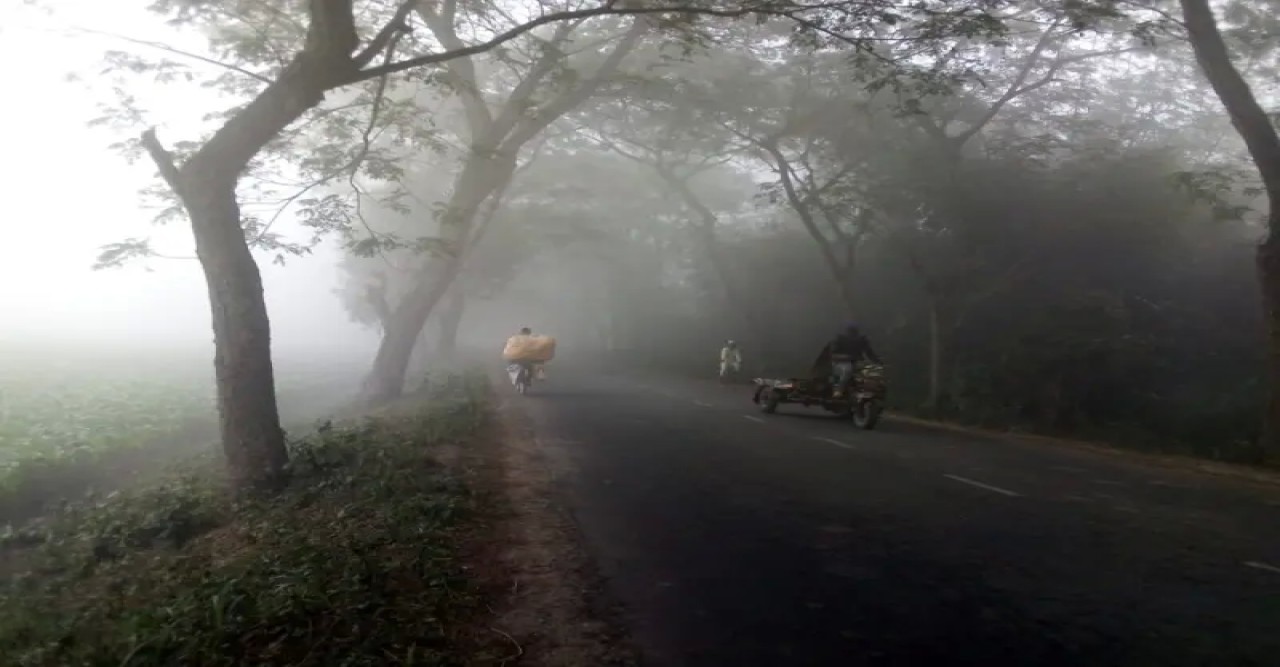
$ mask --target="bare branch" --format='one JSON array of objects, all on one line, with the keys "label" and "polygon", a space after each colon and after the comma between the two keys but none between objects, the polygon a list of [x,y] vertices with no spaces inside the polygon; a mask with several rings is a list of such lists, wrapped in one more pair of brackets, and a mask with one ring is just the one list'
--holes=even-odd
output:
[{"label": "bare branch", "polygon": [[[357,68],[362,68],[375,59],[379,53],[393,46],[393,42],[410,30],[408,18],[418,0],[403,0],[393,16],[380,30],[365,48],[352,58]],[[388,58],[383,64],[390,63]]]},{"label": "bare branch", "polygon": [[186,51],[158,42],[135,38],[115,33],[76,26],[71,29],[76,32],[107,37],[138,45],[194,60],[240,74],[266,84],[271,84],[271,79],[263,75],[241,67],[204,56]]},{"label": "bare branch", "polygon": [[[446,65],[452,77],[467,116],[473,138],[478,134],[486,131],[492,123],[492,116],[488,107],[481,94],[479,80],[473,63],[470,58],[458,58],[447,61]],[[443,6],[441,14],[432,14],[429,3],[418,1],[416,12],[446,50],[454,51],[465,48],[455,29],[456,2],[451,0]]]},{"label": "bare branch", "polygon": [[675,13],[715,16],[730,18],[770,13],[761,8],[745,8],[730,10],[718,10],[678,4],[654,7],[626,8],[607,4],[593,8],[549,13],[509,29],[485,41],[467,47],[429,54],[382,66],[361,70],[341,81],[339,85],[347,85],[398,72],[482,53],[522,35],[540,26],[561,21],[589,18],[608,15],[637,15]]},{"label": "bare branch", "polygon": [[518,122],[526,111],[525,106],[533,93],[547,75],[551,73],[560,57],[560,47],[571,34],[577,24],[572,21],[566,21],[559,24],[552,37],[540,46],[541,53],[534,61],[529,71],[516,85],[507,97],[507,101],[493,122],[499,137],[505,137]]},{"label": "bare branch", "polygon": [[[389,74],[380,78],[376,87],[368,121],[362,134],[362,142],[360,150],[352,161],[350,167],[352,179],[358,172],[359,168],[371,150],[371,145],[384,100],[389,80]],[[394,58],[395,49],[400,39],[405,33],[401,31],[395,31],[386,46],[384,58],[384,63],[391,62]]]},{"label": "bare branch", "polygon": [[[956,147],[960,147],[977,134],[995,118],[1006,105],[1018,98],[1056,81],[1055,77],[1065,66],[1082,61],[1142,50],[1140,46],[1085,52],[1067,56],[1059,56],[1049,63],[1049,67],[1043,76],[1031,83],[1027,83],[1030,73],[1039,61],[1042,53],[1054,37],[1053,32],[1061,21],[1057,20],[1047,28],[1018,72],[1014,80],[1003,95],[994,102],[981,117],[960,133],[947,139]],[[930,131],[931,135],[937,137],[937,132]]]},{"label": "bare branch", "polygon": [[172,153],[165,149],[157,137],[155,128],[150,128],[141,134],[141,143],[153,161],[157,166],[162,177],[174,192],[181,195],[183,191],[181,173],[173,158]]},{"label": "bare branch", "polygon": [[990,105],[984,114],[968,128],[951,139],[957,146],[962,145],[979,132],[998,115],[1001,109],[1009,102],[1020,95],[1047,84],[1056,70],[1053,70],[1037,83],[1024,87],[1025,82],[1041,59],[1041,55],[1058,36],[1055,32],[1063,19],[1057,18],[1046,28],[1017,72],[1013,81],[1002,96]]}]

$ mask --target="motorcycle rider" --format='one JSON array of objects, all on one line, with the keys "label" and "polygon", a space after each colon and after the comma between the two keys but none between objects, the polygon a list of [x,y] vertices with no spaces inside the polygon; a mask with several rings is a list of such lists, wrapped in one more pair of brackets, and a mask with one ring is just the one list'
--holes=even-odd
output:
[{"label": "motorcycle rider", "polygon": [[731,339],[726,342],[720,353],[719,377],[723,380],[727,377],[730,371],[736,373],[740,371],[742,362],[741,353],[735,341]]},{"label": "motorcycle rider", "polygon": [[852,381],[856,364],[864,360],[878,364],[883,363],[871,347],[870,342],[855,323],[850,323],[823,347],[814,366],[815,374],[827,375],[833,372],[836,376],[836,384],[832,397],[839,398],[844,395]]},{"label": "motorcycle rider", "polygon": [[[531,380],[535,378],[541,381],[546,381],[545,371],[541,362],[516,361],[511,364],[523,367],[529,371]],[[512,339],[532,336],[532,330],[528,327],[523,327]]]}]

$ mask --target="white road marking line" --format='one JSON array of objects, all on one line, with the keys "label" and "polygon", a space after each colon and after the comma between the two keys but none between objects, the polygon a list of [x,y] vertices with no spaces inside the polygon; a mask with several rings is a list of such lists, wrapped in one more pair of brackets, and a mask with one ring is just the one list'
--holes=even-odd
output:
[{"label": "white road marking line", "polygon": [[1268,564],[1255,561],[1251,561],[1242,563],[1247,567],[1253,568],[1280,574],[1280,567],[1273,566]]},{"label": "white road marking line", "polygon": [[695,401],[692,403],[696,406],[705,408],[709,408],[713,407],[712,405],[704,402],[699,401]]},{"label": "white road marking line", "polygon": [[955,475],[946,474],[944,477],[966,484],[1013,497],[1017,497],[1021,494],[1011,491],[993,486]]},{"label": "white road marking line", "polygon": [[837,440],[821,437],[814,437],[811,439],[833,445],[846,449],[853,450],[857,449],[854,446]]},{"label": "white road marking line", "polygon": [[764,420],[757,417],[752,416],[748,415],[743,415],[744,418],[751,421],[759,423],[764,423]]}]

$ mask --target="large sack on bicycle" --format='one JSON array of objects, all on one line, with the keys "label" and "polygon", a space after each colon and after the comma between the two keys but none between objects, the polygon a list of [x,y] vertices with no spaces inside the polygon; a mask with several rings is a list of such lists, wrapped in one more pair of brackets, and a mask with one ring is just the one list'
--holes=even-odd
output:
[{"label": "large sack on bicycle", "polygon": [[554,337],[538,335],[527,336],[523,335],[517,335],[509,338],[503,352],[504,360],[518,362],[547,362],[554,358],[556,342]]}]

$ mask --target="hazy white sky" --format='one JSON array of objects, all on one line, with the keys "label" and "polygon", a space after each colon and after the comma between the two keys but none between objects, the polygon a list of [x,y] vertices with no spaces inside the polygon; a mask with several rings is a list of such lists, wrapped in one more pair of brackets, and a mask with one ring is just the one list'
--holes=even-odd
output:
[{"label": "hazy white sky", "polygon": [[[122,44],[56,29],[67,24],[172,43],[172,35],[144,9],[150,0],[46,0],[59,10],[56,18],[45,18],[13,0],[0,1],[0,79],[6,86],[0,141],[5,151],[3,166],[4,220],[0,246],[0,342],[28,336],[204,346],[211,342],[207,296],[200,268],[196,261],[158,260],[123,269],[91,271],[99,245],[133,236],[157,238],[159,249],[175,254],[191,255],[190,230],[181,225],[158,229],[151,224],[152,213],[142,207],[137,191],[156,177],[149,163],[132,167],[106,147],[119,138],[104,130],[87,128],[87,121],[99,115],[97,105],[101,91],[65,79],[68,72],[81,72],[90,82],[100,70],[103,48],[123,48]],[[374,336],[349,322],[332,292],[337,283],[333,249],[291,260],[285,268],[261,261],[277,349],[370,343]],[[204,90],[162,88],[141,82],[130,90],[142,99],[163,137],[170,141],[195,138],[198,119],[209,111],[235,103]]]}]

